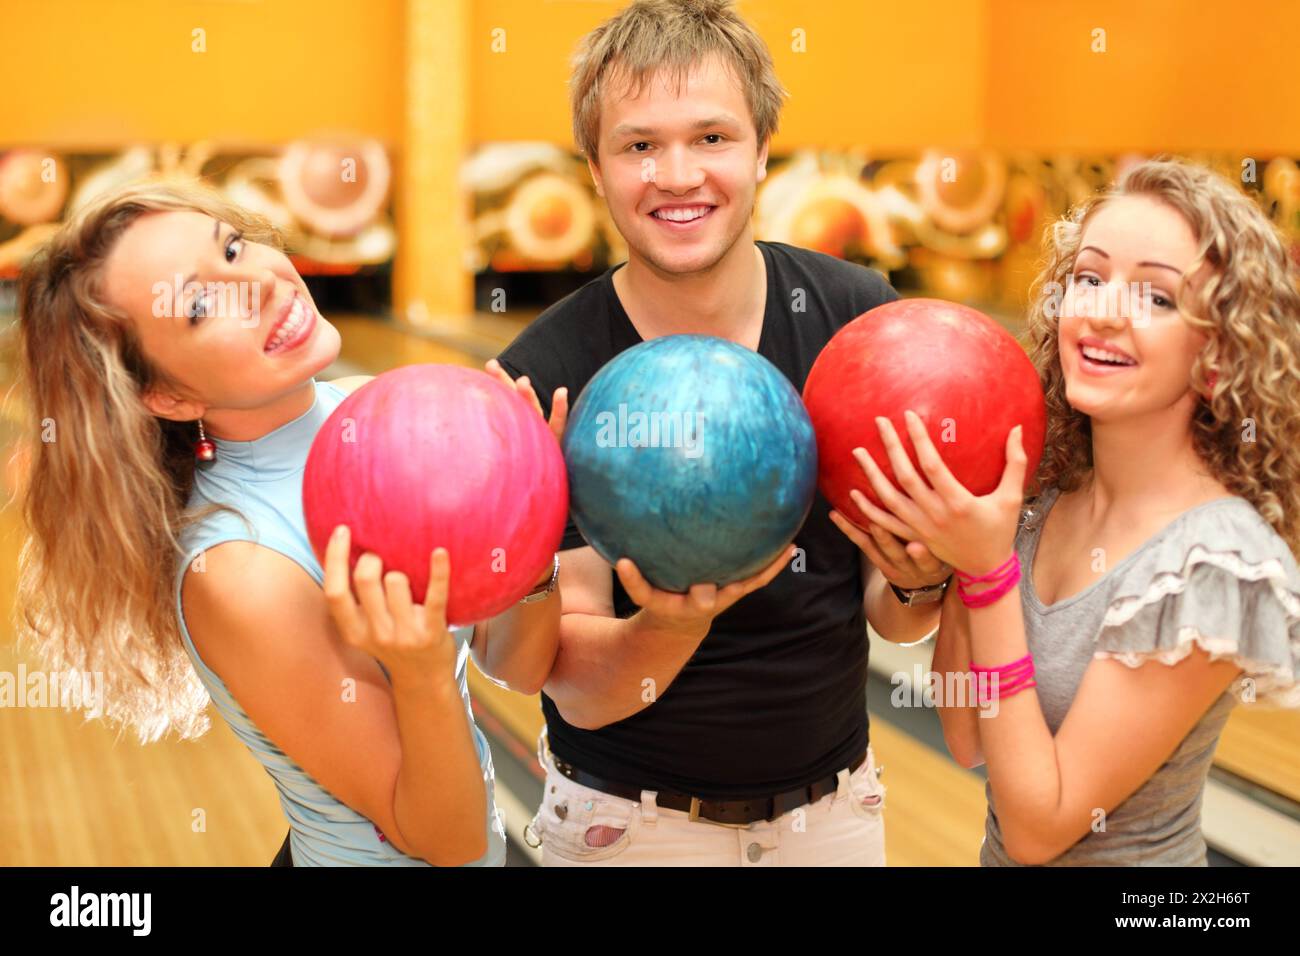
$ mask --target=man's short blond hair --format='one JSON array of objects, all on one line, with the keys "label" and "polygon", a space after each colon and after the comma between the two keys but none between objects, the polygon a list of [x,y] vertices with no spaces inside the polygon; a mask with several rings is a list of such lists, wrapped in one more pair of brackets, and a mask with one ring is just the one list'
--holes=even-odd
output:
[{"label": "man's short blond hair", "polygon": [[609,83],[627,83],[632,96],[638,96],[644,82],[662,69],[668,72],[674,89],[680,91],[691,68],[710,55],[718,55],[741,83],[752,115],[760,148],[776,131],[781,105],[786,92],[776,77],[767,45],[733,8],[731,0],[638,0],[584,37],[574,57],[570,86],[574,137],[581,151],[595,163],[597,159],[601,94]]}]

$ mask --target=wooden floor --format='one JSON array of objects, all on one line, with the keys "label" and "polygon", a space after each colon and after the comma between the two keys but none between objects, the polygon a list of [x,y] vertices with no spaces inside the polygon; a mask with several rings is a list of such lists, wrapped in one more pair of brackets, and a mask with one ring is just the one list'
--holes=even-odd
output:
[{"label": "wooden floor", "polygon": [[1216,754],[1215,765],[1296,802],[1300,802],[1300,713],[1295,711],[1257,710],[1239,706],[1234,711],[1225,727]]},{"label": "wooden floor", "polygon": [[[119,739],[103,724],[57,708],[0,708],[0,866],[31,865],[267,865],[278,849],[287,830],[272,781],[217,715],[210,733],[197,742],[166,741],[143,747],[130,738]],[[0,511],[0,603],[8,613],[13,606],[16,562],[22,531],[15,503]],[[13,396],[0,409],[0,460],[9,462],[21,408]],[[7,612],[0,637],[0,671],[16,675],[22,663],[12,647],[13,632]],[[6,362],[0,394],[7,393],[11,383]],[[11,358],[7,338],[3,358]]]},{"label": "wooden floor", "polygon": [[[127,738],[117,740],[104,726],[55,709],[0,709],[0,865],[266,865],[287,831],[272,781],[214,713],[214,730],[199,742],[140,745]],[[873,720],[873,741],[888,790],[886,819],[888,854],[891,865],[976,865],[985,804],[979,778],[881,720]],[[1217,763],[1238,775],[1300,801],[1300,714],[1250,712],[1238,707],[1220,744]],[[369,319],[339,320],[347,363],[375,371],[416,362],[479,363],[467,354]],[[477,701],[531,753],[541,718],[538,700],[506,692],[473,674],[472,687]],[[0,513],[0,603],[11,609],[20,529],[12,506]],[[26,413],[11,398],[0,410],[0,448],[7,463],[16,424]],[[6,617],[0,637],[0,671],[16,673],[20,663],[11,646],[12,634]],[[515,832],[527,821],[510,819],[507,825]],[[8,375],[0,371],[0,386],[8,392]]]}]

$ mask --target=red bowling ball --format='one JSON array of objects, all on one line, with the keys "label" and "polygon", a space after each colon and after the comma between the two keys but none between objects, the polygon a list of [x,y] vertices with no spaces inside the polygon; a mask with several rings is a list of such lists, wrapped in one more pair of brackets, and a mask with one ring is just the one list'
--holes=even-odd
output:
[{"label": "red bowling ball", "polygon": [[448,549],[451,575],[446,619],[451,626],[483,621],[509,608],[532,588],[559,548],[568,510],[567,475],[559,445],[543,420],[524,398],[483,372],[454,366],[426,364],[407,366],[384,373],[346,397],[321,426],[307,458],[303,482],[303,510],[311,544],[322,565],[329,536],[339,523],[351,529],[350,569],[364,552],[373,551],[383,560],[384,570],[399,570],[409,577],[414,602],[424,602],[431,552],[438,546]]},{"label": "red bowling ball", "polygon": [[857,487],[873,504],[882,505],[852,452],[864,447],[888,478],[897,484],[874,419],[879,415],[890,419],[919,474],[923,476],[903,415],[908,408],[918,413],[948,469],[973,495],[986,495],[997,487],[1006,464],[1005,446],[1009,430],[1020,423],[1027,460],[1026,485],[1032,480],[1042,453],[1046,423],[1045,401],[1037,372],[1025,351],[1011,334],[984,313],[962,305],[934,299],[902,299],[873,309],[844,326],[827,344],[809,372],[803,396],[817,435],[820,490],[834,508],[860,526],[868,522],[848,494]]}]

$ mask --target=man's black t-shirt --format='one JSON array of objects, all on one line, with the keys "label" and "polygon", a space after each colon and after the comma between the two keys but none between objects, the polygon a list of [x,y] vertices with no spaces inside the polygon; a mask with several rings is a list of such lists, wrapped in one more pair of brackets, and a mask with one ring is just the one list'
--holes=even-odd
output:
[{"label": "man's black t-shirt", "polygon": [[[742,798],[790,790],[836,772],[863,751],[868,741],[865,691],[867,648],[860,552],[830,521],[828,501],[819,493],[795,543],[801,552],[769,585],[746,596],[718,617],[698,649],[668,688],[659,688],[656,700],[633,716],[593,731],[570,726],[547,695],[541,697],[552,752],[582,770],[612,781],[654,790],[673,790],[707,798]],[[831,336],[852,318],[899,296],[878,272],[825,255],[779,243],[759,242],[767,270],[767,295],[758,352],[773,363],[801,393],[812,364]],[[554,389],[567,386],[571,408],[591,377],[614,356],[642,341],[614,291],[613,268],[543,312],[498,358],[512,377],[528,375],[548,415]],[[623,619],[638,611],[611,570],[615,612]],[[587,545],[570,517],[561,548],[566,550]]]}]

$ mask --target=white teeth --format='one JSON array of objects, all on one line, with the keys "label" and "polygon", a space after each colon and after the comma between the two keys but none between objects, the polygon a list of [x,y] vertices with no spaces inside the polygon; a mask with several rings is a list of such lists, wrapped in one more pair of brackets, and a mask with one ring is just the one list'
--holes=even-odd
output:
[{"label": "white teeth", "polygon": [[1099,361],[1105,361],[1127,365],[1136,365],[1135,361],[1121,354],[1089,345],[1082,346],[1082,351],[1085,357]]},{"label": "white teeth", "polygon": [[306,319],[306,309],[301,299],[296,299],[288,317],[278,328],[267,348],[268,351],[273,350],[295,334]]},{"label": "white teeth", "polygon": [[709,211],[710,207],[702,206],[703,207],[679,208],[665,208],[657,210],[653,213],[654,217],[676,222],[687,222],[701,217]]}]

